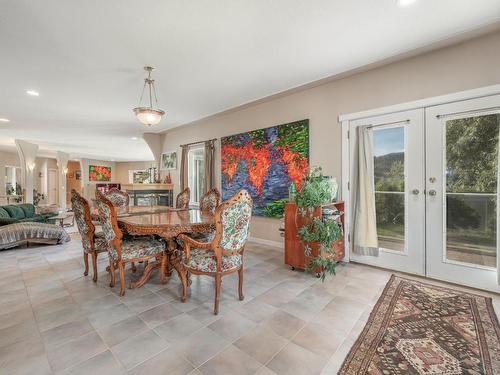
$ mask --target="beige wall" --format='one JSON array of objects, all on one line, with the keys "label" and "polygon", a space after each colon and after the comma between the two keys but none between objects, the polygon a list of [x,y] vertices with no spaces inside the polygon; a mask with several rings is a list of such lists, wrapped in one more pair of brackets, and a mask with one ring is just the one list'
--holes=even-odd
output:
[{"label": "beige wall", "polygon": [[116,173],[115,177],[116,181],[122,184],[129,183],[129,170],[144,170],[157,165],[154,161],[141,161],[139,162],[116,162]]},{"label": "beige wall", "polygon": [[[312,165],[321,165],[326,173],[336,177],[340,184],[341,176],[341,129],[338,119],[339,115],[431,97],[500,83],[500,31],[495,33],[449,47],[397,62],[301,91],[269,100],[166,132],[162,138],[162,151],[180,150],[179,145],[185,143],[229,135],[303,119],[310,119],[310,157]],[[254,217],[251,228],[251,236],[271,240],[280,240],[278,232],[279,221],[274,219]],[[220,186],[220,152],[216,149],[216,180]],[[178,192],[178,170],[172,174]]]},{"label": "beige wall", "polygon": [[73,161],[69,160],[67,166],[68,171],[66,175],[66,202],[69,208],[71,200],[71,192],[74,188],[78,193],[82,194],[82,179],[78,180],[76,177],[76,173],[79,169],[81,172],[81,166],[79,161]]}]

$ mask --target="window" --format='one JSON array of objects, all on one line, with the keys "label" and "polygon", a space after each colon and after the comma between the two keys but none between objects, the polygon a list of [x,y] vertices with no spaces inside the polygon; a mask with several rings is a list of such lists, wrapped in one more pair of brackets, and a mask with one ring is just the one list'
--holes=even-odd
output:
[{"label": "window", "polygon": [[190,202],[194,204],[199,204],[200,197],[202,196],[204,189],[204,181],[205,177],[204,162],[205,157],[204,152],[204,146],[200,147],[195,147],[191,148],[188,152],[188,185],[190,189]]},{"label": "window", "polygon": [[379,242],[379,247],[396,251],[404,251],[405,243],[405,128],[402,126],[384,127],[375,128],[373,132],[375,190],[377,230]]}]

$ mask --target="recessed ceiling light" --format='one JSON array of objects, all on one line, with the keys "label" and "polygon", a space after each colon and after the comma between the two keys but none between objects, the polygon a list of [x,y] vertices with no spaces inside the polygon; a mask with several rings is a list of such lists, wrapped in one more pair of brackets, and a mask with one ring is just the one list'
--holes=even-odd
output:
[{"label": "recessed ceiling light", "polygon": [[138,137],[131,137],[132,140],[138,140]]},{"label": "recessed ceiling light", "polygon": [[407,6],[412,4],[416,2],[416,0],[396,0],[397,4],[400,6]]},{"label": "recessed ceiling light", "polygon": [[0,122],[5,123],[11,122],[10,121],[10,120],[6,118],[0,118]]},{"label": "recessed ceiling light", "polygon": [[39,93],[37,91],[31,90],[26,90],[26,93],[31,96],[39,96]]}]

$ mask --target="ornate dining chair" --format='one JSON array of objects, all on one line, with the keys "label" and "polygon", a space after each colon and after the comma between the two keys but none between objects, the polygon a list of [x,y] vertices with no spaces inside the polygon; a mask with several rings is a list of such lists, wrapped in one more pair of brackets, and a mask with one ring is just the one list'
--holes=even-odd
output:
[{"label": "ornate dining chair", "polygon": [[120,207],[125,207],[129,205],[130,198],[128,194],[116,188],[111,189],[105,193],[106,198],[110,200],[115,206]]},{"label": "ornate dining chair", "polygon": [[187,187],[181,192],[177,195],[176,200],[176,208],[181,209],[188,209],[189,207],[190,195],[190,191],[189,187]]},{"label": "ornate dining chair", "polygon": [[92,261],[93,273],[93,281],[97,282],[98,275],[97,266],[97,254],[108,251],[108,245],[102,232],[96,233],[95,225],[93,224],[88,201],[73,189],[71,192],[71,198],[72,208],[77,225],[78,230],[80,234],[83,248],[83,254],[85,267],[84,274],[87,277],[89,268],[88,257],[90,253]]},{"label": "ornate dining chair", "polygon": [[181,273],[182,291],[181,300],[185,300],[187,293],[189,274],[210,276],[215,278],[215,293],[214,314],[218,315],[222,277],[238,271],[239,280],[238,287],[239,299],[243,301],[243,257],[244,247],[248,238],[252,207],[252,200],[247,190],[240,190],[233,197],[219,205],[215,212],[215,221],[216,229],[214,239],[210,242],[200,242],[184,234],[178,235],[184,244],[182,263],[185,271]]},{"label": "ornate dining chair", "polygon": [[221,196],[220,193],[217,188],[213,188],[203,195],[200,199],[200,210],[203,212],[207,212],[214,213],[216,208],[220,203]]},{"label": "ornate dining chair", "polygon": [[[200,202],[199,204],[201,212],[214,214],[215,210],[219,206],[221,197],[220,193],[217,188],[213,188],[206,193],[200,198]],[[211,232],[209,233],[197,233],[187,234],[192,238],[201,242],[209,242],[213,240],[216,232]],[[182,241],[179,240],[181,247],[183,247]]]},{"label": "ornate dining chair", "polygon": [[[125,295],[125,267],[126,263],[143,262],[146,264],[151,260],[155,260],[161,262],[160,271],[160,282],[165,283],[165,263],[167,258],[164,252],[165,248],[164,242],[157,240],[153,237],[147,236],[124,238],[117,221],[116,209],[112,202],[101,193],[96,190],[96,202],[105,239],[108,243],[109,263],[109,270],[111,278],[110,286],[114,288],[115,280],[115,268],[118,268],[120,279],[120,296]],[[131,283],[130,288],[141,286],[149,275],[152,269],[146,266],[144,270],[144,274],[140,281],[136,283]]]}]

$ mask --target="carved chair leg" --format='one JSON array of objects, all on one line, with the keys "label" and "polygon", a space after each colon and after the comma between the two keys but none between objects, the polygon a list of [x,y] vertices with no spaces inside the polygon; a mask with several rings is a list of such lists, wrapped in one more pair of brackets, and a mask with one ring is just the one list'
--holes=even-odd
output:
[{"label": "carved chair leg", "polygon": [[238,271],[238,286],[239,300],[242,301],[244,300],[243,287],[243,266],[241,266],[241,267]]},{"label": "carved chair leg", "polygon": [[118,265],[120,280],[120,296],[124,296],[125,294],[125,268],[124,264],[120,261],[119,260]]},{"label": "carved chair leg", "polygon": [[187,284],[189,287],[192,283],[191,274],[188,270],[186,273]]},{"label": "carved chair leg", "polygon": [[160,280],[161,284],[164,284],[166,281],[165,269],[166,265],[167,258],[165,254],[162,254],[161,259],[161,263],[159,273],[160,271]]},{"label": "carved chair leg", "polygon": [[88,275],[89,265],[88,258],[88,254],[84,249],[83,252],[83,256],[85,269],[84,270],[84,276],[86,276]]},{"label": "carved chair leg", "polygon": [[219,273],[217,273],[215,277],[215,294],[214,313],[216,315],[218,315],[219,309],[220,296],[221,288],[222,275]]},{"label": "carved chair leg", "polygon": [[110,256],[109,263],[110,283],[110,287],[114,287],[115,283],[115,272],[114,261]]},{"label": "carved chair leg", "polygon": [[185,302],[187,297],[187,286],[188,288],[186,274],[187,276],[187,269],[182,265],[180,261],[179,256],[170,256],[167,258],[167,262],[172,262],[172,266],[177,272],[182,285],[181,295],[180,296],[181,302]]},{"label": "carved chair leg", "polygon": [[131,269],[134,274],[137,270],[137,266],[136,268],[135,262],[132,262],[131,265]]},{"label": "carved chair leg", "polygon": [[95,251],[91,253],[92,264],[93,270],[93,281],[96,282],[97,282],[98,275],[97,262],[97,251],[96,253]]}]

